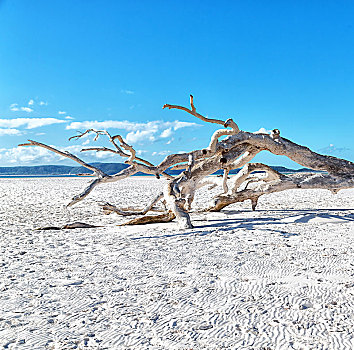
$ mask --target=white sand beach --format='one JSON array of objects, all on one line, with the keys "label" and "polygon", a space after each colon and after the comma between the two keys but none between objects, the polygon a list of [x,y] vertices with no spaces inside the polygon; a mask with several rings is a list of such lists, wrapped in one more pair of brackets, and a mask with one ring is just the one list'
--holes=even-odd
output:
[{"label": "white sand beach", "polygon": [[[325,190],[292,190],[261,197],[256,211],[252,213],[249,202],[229,206],[219,213],[192,213],[193,230],[179,230],[174,222],[141,226],[115,226],[130,219],[113,214],[104,216],[96,201],[107,201],[118,206],[136,205],[141,208],[164,182],[151,177],[135,177],[115,183],[100,186],[85,200],[70,209],[65,208],[71,197],[79,193],[90,179],[78,178],[0,179],[0,347],[6,349],[284,349],[354,349],[354,190],[344,190],[335,195]],[[38,231],[33,229],[45,226],[58,226],[77,221],[102,226],[88,229]],[[203,208],[216,190],[202,190],[197,196],[194,208]]]}]

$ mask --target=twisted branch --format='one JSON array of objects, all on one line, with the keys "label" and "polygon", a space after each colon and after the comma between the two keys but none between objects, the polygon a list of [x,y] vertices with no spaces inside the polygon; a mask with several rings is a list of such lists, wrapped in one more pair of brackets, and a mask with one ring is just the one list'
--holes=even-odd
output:
[{"label": "twisted branch", "polygon": [[[31,140],[27,143],[19,146],[39,146],[71,159],[91,170],[97,175],[97,179],[91,181],[81,194],[73,198],[69,205],[73,205],[84,198],[99,184],[117,181],[135,174],[140,171],[158,177],[161,173],[170,180],[164,186],[163,194],[159,194],[142,210],[120,209],[108,203],[103,204],[103,209],[107,212],[115,212],[121,215],[127,215],[146,214],[148,210],[153,210],[153,205],[163,197],[165,203],[170,211],[161,215],[139,218],[126,224],[136,224],[152,222],[170,221],[177,217],[180,226],[184,228],[193,228],[188,212],[192,204],[196,190],[207,184],[214,185],[222,185],[223,192],[215,197],[213,204],[208,210],[217,211],[230,204],[250,199],[252,203],[252,209],[256,208],[258,199],[261,195],[281,191],[292,188],[326,188],[335,193],[341,189],[354,187],[354,163],[341,159],[312,152],[309,148],[294,143],[280,136],[280,132],[277,128],[272,131],[271,135],[251,133],[240,131],[236,123],[231,118],[225,121],[207,118],[198,113],[194,105],[193,96],[190,95],[190,109],[176,105],[165,104],[162,108],[180,109],[206,122],[222,125],[225,129],[216,130],[212,136],[207,148],[179,154],[168,155],[158,166],[136,156],[136,152],[133,147],[127,144],[120,135],[111,136],[107,131],[90,129],[69,139],[77,139],[91,132],[96,133],[95,142],[100,135],[106,135],[114,148],[100,147],[83,148],[82,151],[100,151],[111,152],[127,158],[126,163],[131,166],[110,177],[99,169],[85,162],[68,152],[60,151],[52,147]],[[260,163],[248,164],[263,149],[277,155],[284,155],[301,165],[316,170],[324,170],[329,174],[323,174],[295,176],[285,176]],[[186,169],[175,178],[164,172],[173,165],[175,169]],[[223,179],[205,178],[219,169],[224,169]],[[240,167],[244,168],[228,182],[228,177],[230,170]],[[266,172],[266,176],[259,177],[254,171]],[[230,136],[221,141],[221,136]],[[115,141],[119,140],[120,145]]]},{"label": "twisted branch", "polygon": [[31,140],[27,140],[30,142],[28,143],[20,144],[17,146],[38,146],[47,149],[64,157],[71,159],[90,170],[94,172],[97,176],[102,178],[106,177],[110,176],[106,174],[103,171],[92,165],[88,164],[76,156],[66,151],[62,151],[58,150],[53,147],[46,145],[42,143]]}]

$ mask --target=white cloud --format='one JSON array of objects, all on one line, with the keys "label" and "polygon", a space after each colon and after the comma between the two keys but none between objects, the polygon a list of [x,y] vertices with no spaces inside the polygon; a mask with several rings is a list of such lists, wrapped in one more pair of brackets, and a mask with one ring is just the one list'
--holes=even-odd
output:
[{"label": "white cloud", "polygon": [[171,151],[165,150],[166,151],[162,151],[158,152],[158,155],[167,155],[171,153]]},{"label": "white cloud", "polygon": [[119,158],[116,154],[109,152],[96,152],[94,156],[100,160],[106,159],[109,158],[115,158],[113,157]]},{"label": "white cloud", "polygon": [[170,128],[163,130],[163,131],[160,136],[162,138],[167,138],[171,136],[172,136],[172,128]]},{"label": "white cloud", "polygon": [[21,109],[20,107],[21,111],[25,111],[25,112],[29,113],[33,112],[33,109],[28,107],[21,107]]},{"label": "white cloud", "polygon": [[[32,108],[28,107],[19,107],[17,103],[14,103],[10,105],[10,110],[15,112],[16,111],[24,111],[28,113],[32,112],[33,110]],[[31,100],[30,100],[28,104],[29,106],[30,104],[30,102],[35,101]]]},{"label": "white cloud", "polygon": [[129,131],[140,129],[138,130],[142,129],[147,125],[142,123],[137,123],[126,121],[118,121],[108,120],[106,121],[101,121],[103,122],[95,121],[72,122],[71,123],[67,125],[66,129],[70,130],[71,129],[75,130],[80,129],[96,129],[100,130],[105,129],[121,129]]},{"label": "white cloud", "polygon": [[57,119],[55,118],[16,118],[14,119],[0,119],[0,127],[7,128],[13,128],[24,127],[27,129],[32,129],[48,125],[56,124],[60,123],[64,123],[67,121]]},{"label": "white cloud", "polygon": [[171,123],[173,127],[174,130],[177,130],[181,128],[196,126],[201,126],[198,124],[190,122],[186,122],[180,121],[176,120],[178,121],[175,121]]},{"label": "white cloud", "polygon": [[61,115],[68,113],[65,111],[58,111],[58,114]]},{"label": "white cloud", "polygon": [[[56,164],[64,162],[73,166],[79,166],[76,162],[71,161],[67,158],[59,155],[46,149],[39,147],[26,146],[22,147],[17,147],[6,149],[7,148],[0,149],[0,157],[2,166],[11,165],[25,165],[48,164]],[[88,162],[93,162],[99,160],[107,159],[115,157],[120,161],[116,154],[109,152],[85,152],[80,154],[81,158]],[[63,151],[67,151],[73,154],[79,154],[82,147],[81,145],[71,145],[73,146],[61,147],[55,147]]]},{"label": "white cloud", "polygon": [[150,141],[155,141],[155,138],[153,134],[157,131],[153,130],[143,130],[141,131],[140,130],[133,132],[129,132],[126,137],[126,141],[129,143],[137,143],[147,139]]},{"label": "white cloud", "polygon": [[174,138],[172,138],[166,142],[167,145],[172,143],[174,140]]},{"label": "white cloud", "polygon": [[262,127],[257,131],[253,133],[256,134],[271,134],[271,130],[268,130],[263,127]]},{"label": "white cloud", "polygon": [[13,111],[19,111],[18,104],[14,103],[10,105],[10,110]]},{"label": "white cloud", "polygon": [[37,147],[15,147],[8,149],[0,149],[0,157],[3,164],[22,164],[47,163],[53,160],[59,158],[55,154],[45,149]]},{"label": "white cloud", "polygon": [[70,116],[66,116],[65,119],[71,120],[75,119],[74,118]]},{"label": "white cloud", "polygon": [[34,105],[34,100],[32,99],[30,99],[28,103],[29,107],[30,106]]},{"label": "white cloud", "polygon": [[21,134],[20,130],[12,128],[10,128],[4,129],[0,128],[0,136],[9,135],[19,135]]},{"label": "white cloud", "polygon": [[121,92],[122,93],[130,95],[134,94],[135,92],[131,90],[126,90],[122,89]]},{"label": "white cloud", "polygon": [[129,132],[126,137],[127,142],[133,143],[145,141],[143,140],[153,141],[159,138],[166,138],[171,136],[174,130],[176,130],[187,127],[198,127],[198,124],[189,122],[183,122],[176,120],[171,122],[159,121],[154,121],[143,123],[124,121],[107,120],[105,121],[92,121],[72,122],[66,126],[66,129],[71,130],[81,130],[94,129],[98,130],[117,129],[124,130]]},{"label": "white cloud", "polygon": [[48,103],[44,101],[40,101],[39,104],[41,106],[48,105]]},{"label": "white cloud", "polygon": [[154,156],[158,155],[163,156],[167,155],[171,153],[171,151],[165,150],[166,151],[154,152],[153,151],[152,156]]},{"label": "white cloud", "polygon": [[107,120],[105,121],[93,121],[73,122],[67,125],[66,129],[91,129],[89,128],[98,129],[120,129],[128,131],[144,130],[147,128],[153,128],[157,130],[171,127],[175,130],[186,127],[197,127],[201,125],[189,122],[182,122],[177,120],[172,122],[157,121],[153,121],[145,123],[132,122],[128,121],[123,121]]}]

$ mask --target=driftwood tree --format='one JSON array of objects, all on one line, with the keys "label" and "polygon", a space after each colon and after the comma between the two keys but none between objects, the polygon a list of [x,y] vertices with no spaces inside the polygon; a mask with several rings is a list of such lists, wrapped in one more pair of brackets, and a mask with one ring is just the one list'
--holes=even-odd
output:
[{"label": "driftwood tree", "polygon": [[[113,148],[99,147],[84,148],[80,151],[112,152],[128,159],[124,162],[130,166],[115,175],[107,175],[99,169],[83,161],[75,155],[32,140],[19,146],[37,146],[42,147],[75,161],[88,169],[93,171],[96,177],[83,191],[72,199],[68,207],[84,199],[98,185],[123,179],[140,172],[154,175],[158,178],[163,175],[167,179],[163,192],[157,194],[146,207],[140,210],[136,208],[120,209],[108,203],[102,204],[103,209],[107,214],[113,212],[125,216],[142,214],[143,217],[132,220],[126,224],[138,224],[154,222],[167,222],[177,218],[180,228],[192,228],[189,212],[196,192],[200,187],[222,185],[222,192],[212,199],[208,211],[219,211],[228,205],[250,199],[252,204],[252,210],[256,209],[258,199],[261,195],[292,189],[327,189],[336,194],[340,189],[354,188],[354,163],[343,159],[316,153],[281,136],[279,129],[274,129],[270,134],[254,133],[241,131],[236,123],[230,118],[225,121],[206,118],[197,112],[191,94],[190,99],[190,108],[175,105],[165,104],[163,108],[182,110],[205,122],[221,125],[223,128],[214,132],[209,144],[206,148],[185,153],[168,155],[159,165],[155,165],[137,156],[134,148],[126,143],[120,135],[111,136],[107,131],[89,129],[70,139],[77,139],[88,133],[96,133],[95,140],[101,135],[107,136]],[[249,163],[258,153],[265,150],[277,155],[286,156],[302,166],[322,172],[318,173],[308,173],[300,175],[283,175],[262,163]],[[159,201],[163,201],[166,211],[159,215],[143,216]],[[185,169],[178,175],[172,176],[165,172],[168,168],[177,169]],[[223,170],[223,178],[207,177],[220,169]],[[238,168],[243,168],[228,181],[230,170]],[[222,140],[218,139],[223,136],[228,136]]]}]

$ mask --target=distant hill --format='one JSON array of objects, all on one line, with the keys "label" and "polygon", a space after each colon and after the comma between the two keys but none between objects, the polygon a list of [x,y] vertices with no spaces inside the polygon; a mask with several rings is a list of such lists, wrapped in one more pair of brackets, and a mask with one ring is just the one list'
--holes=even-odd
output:
[{"label": "distant hill", "polygon": [[[41,165],[39,166],[28,166],[6,167],[0,167],[0,175],[33,175],[31,176],[40,175],[68,175],[85,174],[92,173],[90,170],[82,166],[78,166],[52,165]],[[106,173],[110,175],[114,174],[128,167],[128,165],[123,163],[90,163],[97,167]]]},{"label": "distant hill", "polygon": [[74,168],[70,166],[54,165],[41,165],[39,166],[28,166],[6,167],[0,167],[0,175],[58,175],[69,174],[71,170]]},{"label": "distant hill", "polygon": [[[45,175],[43,176],[58,175],[66,175],[87,174],[92,172],[86,168],[82,166],[76,166],[76,167],[61,165],[40,165],[38,166],[27,166],[5,167],[0,167],[0,175],[36,176]],[[122,163],[90,163],[100,169],[106,173],[110,175],[115,174],[128,167],[129,165]],[[298,170],[290,169],[285,167],[279,166],[272,166],[272,168],[282,173],[310,172],[316,172],[310,169],[304,168]],[[172,175],[178,174],[182,171],[176,170],[170,170],[170,169],[166,171]],[[238,172],[238,169],[231,171],[231,174],[234,174]],[[220,174],[223,172],[220,170],[215,174]]]}]

